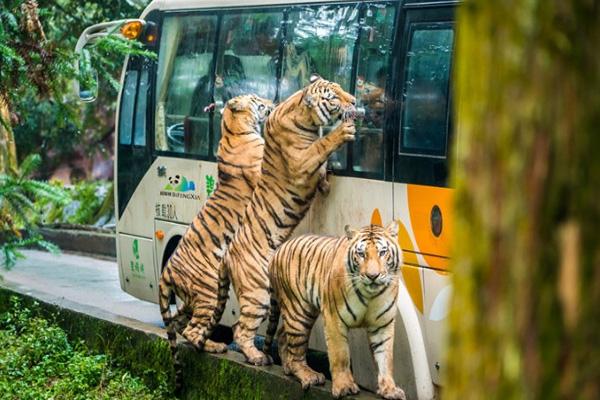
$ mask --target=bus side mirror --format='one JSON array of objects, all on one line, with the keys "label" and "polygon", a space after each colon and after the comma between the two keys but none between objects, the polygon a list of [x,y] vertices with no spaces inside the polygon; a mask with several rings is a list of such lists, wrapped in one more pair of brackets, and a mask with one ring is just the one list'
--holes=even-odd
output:
[{"label": "bus side mirror", "polygon": [[98,75],[96,70],[91,66],[91,55],[87,49],[82,49],[78,63],[79,71],[78,82],[78,95],[80,100],[84,102],[92,102],[96,99],[98,92]]},{"label": "bus side mirror", "polygon": [[[125,32],[126,33],[132,32],[138,36],[146,25],[146,21],[139,19],[124,19],[120,20],[101,23],[90,26],[83,31],[78,40],[75,48],[75,52],[78,57],[75,66],[78,76],[74,83],[75,91],[80,99],[85,102],[91,102],[96,99],[98,91],[98,75],[91,65],[91,59],[89,51],[85,49],[86,45],[94,43],[97,39],[115,34],[125,37],[123,31],[119,30],[124,26],[132,27]],[[129,40],[133,37],[127,37]]]}]

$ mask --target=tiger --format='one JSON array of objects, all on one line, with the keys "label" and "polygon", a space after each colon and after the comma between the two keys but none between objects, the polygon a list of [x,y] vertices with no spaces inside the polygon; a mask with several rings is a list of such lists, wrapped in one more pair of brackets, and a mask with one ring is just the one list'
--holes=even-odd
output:
[{"label": "tiger", "polygon": [[398,224],[393,222],[386,227],[370,225],[357,230],[345,226],[346,235],[341,237],[302,235],[283,244],[274,254],[268,268],[271,285],[271,309],[264,348],[265,353],[269,351],[281,314],[283,322],[278,334],[278,348],[285,374],[296,376],[304,389],[325,383],[325,376],[311,369],[306,362],[306,353],[312,327],[319,314],[323,316],[326,341],[332,378],[332,393],[335,398],[358,393],[359,389],[352,376],[348,343],[348,329],[356,327],[366,327],[370,348],[377,366],[378,376],[378,394],[387,399],[406,399],[403,390],[396,385],[393,376],[393,356],[395,305],[398,292],[400,266],[402,265],[402,252],[397,244]]},{"label": "tiger", "polygon": [[[278,105],[267,119],[264,129],[265,147],[262,168],[262,177],[245,211],[242,223],[227,251],[220,268],[219,301],[212,324],[216,324],[222,315],[228,295],[230,281],[233,282],[234,291],[239,303],[239,317],[233,328],[234,339],[249,363],[256,365],[268,365],[272,363],[272,358],[255,347],[254,339],[261,322],[267,317],[270,301],[267,267],[269,260],[277,248],[287,239],[306,214],[317,191],[326,179],[326,164],[328,157],[345,143],[355,139],[355,129],[353,117],[356,113],[355,97],[343,90],[339,84],[328,81],[318,76],[313,76],[309,85],[294,94]],[[339,122],[327,136],[319,137],[319,127]]]},{"label": "tiger", "polygon": [[[159,284],[159,304],[162,318],[167,329],[168,338],[174,357],[176,353],[176,332],[181,334],[197,348],[209,352],[219,353],[227,350],[225,343],[217,343],[208,339],[211,332],[204,329],[216,306],[218,287],[218,269],[225,250],[242,220],[242,211],[248,202],[261,176],[261,166],[264,149],[264,140],[261,135],[261,125],[275,106],[271,101],[252,95],[242,95],[230,99],[223,110],[221,126],[221,137],[217,153],[218,174],[216,187],[186,231],[162,272]],[[170,310],[170,298],[173,292],[183,303],[173,316]]]}]

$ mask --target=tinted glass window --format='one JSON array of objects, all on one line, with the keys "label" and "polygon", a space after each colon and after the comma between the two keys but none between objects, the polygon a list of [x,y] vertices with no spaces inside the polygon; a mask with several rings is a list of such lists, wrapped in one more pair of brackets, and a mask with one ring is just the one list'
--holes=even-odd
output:
[{"label": "tinted glass window", "polygon": [[[217,62],[214,92],[214,99],[224,104],[233,97],[243,94],[255,94],[261,97],[273,100],[275,99],[277,83],[277,65],[279,54],[281,24],[283,16],[283,12],[268,12],[264,13],[248,13],[228,14],[223,17],[219,40],[219,56]],[[218,146],[220,127],[220,113],[215,113],[213,150],[215,154]]]},{"label": "tinted glass window", "polygon": [[165,18],[162,29],[157,79],[156,114],[156,149],[188,153],[205,156],[209,155],[210,114],[203,111],[212,101],[211,89],[213,57],[217,24],[217,17],[210,15],[200,15],[198,16],[172,17]]},{"label": "tinted glass window", "polygon": [[447,25],[415,24],[411,27],[411,33],[406,65],[406,72],[400,146],[400,153],[445,156],[446,152],[449,116],[448,107],[449,82],[454,34],[453,29]]},{"label": "tinted glass window", "polygon": [[134,111],[136,91],[137,87],[138,71],[127,71],[125,77],[123,89],[121,97],[121,107],[119,117],[119,143],[125,145],[131,144],[132,136],[132,126],[134,118]]},{"label": "tinted glass window", "polygon": [[281,100],[286,98],[309,83],[311,73],[317,73],[324,78],[338,83],[346,90],[350,90],[350,85],[354,47],[358,33],[358,5],[351,6],[328,6],[295,8],[289,14],[289,20],[286,44],[284,49],[281,88]]},{"label": "tinted glass window", "polygon": [[365,118],[361,123],[357,123],[357,133],[353,151],[353,170],[357,172],[375,173],[379,174],[383,173],[384,147],[384,122],[385,112],[388,101],[386,94],[386,89],[388,85],[388,71],[394,27],[395,13],[395,7],[383,4],[369,5],[364,12],[364,16],[358,50],[359,56],[355,86],[355,93],[358,105],[364,107],[366,112]]},{"label": "tinted glass window", "polygon": [[143,69],[140,78],[137,95],[135,123],[134,145],[139,146],[146,146],[146,109],[149,85],[148,84],[148,78],[149,74],[147,69]]},{"label": "tinted glass window", "polygon": [[[290,12],[283,57],[282,76],[280,86],[280,99],[285,99],[308,84],[311,73],[317,73],[324,78],[339,83],[345,90],[351,91],[352,63],[355,45],[358,33],[358,5],[343,6],[297,7]],[[329,165],[335,169],[346,169],[347,147],[343,146],[341,150],[332,155]]]}]

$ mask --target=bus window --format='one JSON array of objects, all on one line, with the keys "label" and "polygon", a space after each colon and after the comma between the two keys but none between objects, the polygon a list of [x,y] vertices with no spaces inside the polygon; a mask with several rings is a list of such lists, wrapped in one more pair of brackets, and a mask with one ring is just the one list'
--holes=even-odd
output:
[{"label": "bus window", "polygon": [[[280,85],[280,99],[286,98],[309,83],[311,73],[317,73],[324,78],[338,83],[347,91],[351,91],[352,65],[355,45],[358,33],[358,16],[359,4],[353,5],[331,5],[315,7],[293,7],[289,13],[285,44],[284,48],[282,74]],[[341,150],[333,154],[328,163],[335,169],[346,169],[347,147],[343,146]]]},{"label": "bus window", "polygon": [[136,104],[135,125],[134,139],[133,140],[135,146],[146,146],[146,106],[147,102],[149,85],[148,82],[148,69],[144,68],[141,74],[138,88]]},{"label": "bus window", "polygon": [[131,70],[126,72],[121,101],[121,106],[119,118],[119,143],[122,145],[131,145],[134,114],[135,98],[137,86],[138,75],[138,71]]},{"label": "bus window", "polygon": [[388,76],[389,58],[392,42],[396,10],[394,5],[378,4],[369,4],[364,12],[364,24],[362,25],[358,51],[359,55],[355,88],[355,93],[358,105],[364,107],[366,112],[364,120],[357,127],[357,133],[352,155],[353,167],[354,172],[374,173],[379,175],[383,174],[384,142],[383,126],[387,101],[386,92]]},{"label": "bus window", "polygon": [[210,114],[204,112],[204,108],[212,102],[211,87],[211,79],[217,22],[217,17],[212,15],[198,15],[196,16],[169,16],[163,20],[157,78],[156,115],[156,149],[160,150],[205,156],[209,155]]},{"label": "bus window", "polygon": [[446,24],[442,25],[436,24],[415,23],[412,27],[406,62],[406,72],[400,144],[400,154],[440,156],[445,157],[446,153],[449,124],[448,96],[454,33],[452,28]]},{"label": "bus window", "polygon": [[[224,104],[233,97],[243,94],[254,94],[261,97],[274,100],[276,95],[277,77],[276,67],[279,54],[280,39],[279,34],[283,17],[283,12],[264,12],[260,13],[242,13],[228,14],[223,17],[219,40],[219,55],[216,66],[214,95],[215,101],[220,101]],[[213,151],[216,155],[220,135],[220,113],[215,113]]]}]

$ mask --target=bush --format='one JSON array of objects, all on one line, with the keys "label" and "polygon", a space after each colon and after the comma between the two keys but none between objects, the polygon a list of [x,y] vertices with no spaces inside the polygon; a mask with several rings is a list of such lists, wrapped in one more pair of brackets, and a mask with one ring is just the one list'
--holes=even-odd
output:
[{"label": "bush", "polygon": [[36,203],[36,207],[43,225],[56,224],[99,225],[104,225],[114,218],[114,195],[112,182],[98,180],[96,181],[82,181],[70,186],[64,187],[60,181],[52,181],[51,184],[55,187],[63,189],[66,191],[69,201],[65,203],[58,203],[42,199]]},{"label": "bush", "polygon": [[17,299],[13,298],[11,310],[0,317],[0,391],[3,399],[37,400],[42,399],[142,399],[166,399],[168,395],[166,382],[160,382],[157,390],[150,390],[141,379],[115,364],[108,355],[91,355],[82,343],[72,345],[62,329],[45,319],[35,316],[33,311],[24,307]]}]

